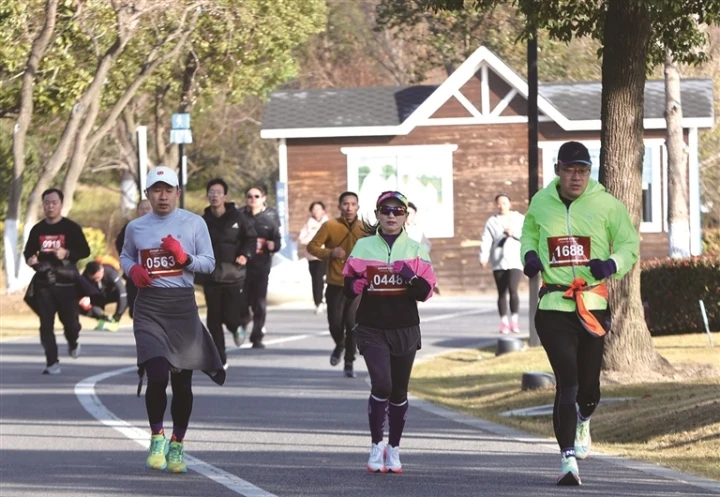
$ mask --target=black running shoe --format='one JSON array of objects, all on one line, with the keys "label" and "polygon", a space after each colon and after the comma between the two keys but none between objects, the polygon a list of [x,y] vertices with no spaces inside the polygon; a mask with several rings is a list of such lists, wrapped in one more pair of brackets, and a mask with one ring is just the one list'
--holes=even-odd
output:
[{"label": "black running shoe", "polygon": [[352,363],[345,363],[344,369],[344,373],[345,377],[351,378],[355,378],[357,376],[354,370]]},{"label": "black running shoe", "polygon": [[336,346],[331,354],[330,359],[330,364],[331,366],[335,366],[339,364],[344,348]]}]

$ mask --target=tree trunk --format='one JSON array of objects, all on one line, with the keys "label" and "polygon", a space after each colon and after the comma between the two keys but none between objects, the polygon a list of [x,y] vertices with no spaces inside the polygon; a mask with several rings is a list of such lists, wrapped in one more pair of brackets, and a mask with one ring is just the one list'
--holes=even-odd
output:
[{"label": "tree trunk", "polygon": [[668,181],[669,253],[672,258],[690,257],[690,228],[687,180],[688,170],[688,157],[687,148],[684,142],[682,121],[683,115],[681,104],[680,79],[679,72],[671,53],[668,49],[666,55],[664,67],[665,79],[665,91],[666,103],[665,116],[667,124]]},{"label": "tree trunk", "polygon": [[31,50],[23,75],[23,79],[20,97],[20,109],[13,136],[13,177],[11,181],[7,215],[4,234],[4,251],[7,289],[11,291],[19,290],[22,286],[18,280],[20,268],[24,265],[19,258],[18,243],[18,223],[22,193],[23,176],[25,165],[25,141],[32,118],[34,105],[33,98],[33,88],[35,77],[39,64],[49,45],[55,30],[57,9],[59,0],[47,0],[45,7],[45,20],[40,32],[34,41]]},{"label": "tree trunk", "polygon": [[[642,190],[641,185],[644,149],[643,138],[643,112],[647,54],[650,31],[650,20],[646,5],[636,0],[610,0],[604,27],[604,48],[602,68],[602,112],[600,182],[604,184],[608,191],[626,205],[633,223],[637,229],[640,223]],[[610,282],[610,305],[613,317],[613,330],[607,335],[603,366],[604,371],[633,371],[656,368],[660,357],[655,351],[649,331],[644,320],[640,291],[640,269],[637,263],[623,279]]]}]

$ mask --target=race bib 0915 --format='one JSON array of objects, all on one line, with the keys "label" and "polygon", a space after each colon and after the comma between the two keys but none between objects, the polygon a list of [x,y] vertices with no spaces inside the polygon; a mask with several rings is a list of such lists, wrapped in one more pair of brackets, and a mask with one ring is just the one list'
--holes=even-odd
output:
[{"label": "race bib 0915", "polygon": [[591,238],[587,236],[561,236],[557,237],[547,237],[550,263],[550,267],[557,267],[577,265],[585,265],[589,260],[591,252]]},{"label": "race bib 0915", "polygon": [[182,276],[183,272],[182,267],[171,253],[161,248],[154,248],[150,249],[144,249],[140,250],[141,260],[141,264],[148,272],[150,276],[154,278],[178,276]]},{"label": "race bib 0915", "polygon": [[407,282],[398,274],[393,274],[387,266],[368,266],[367,271],[367,275],[369,283],[367,290],[367,294],[398,295],[403,295],[407,293]]}]

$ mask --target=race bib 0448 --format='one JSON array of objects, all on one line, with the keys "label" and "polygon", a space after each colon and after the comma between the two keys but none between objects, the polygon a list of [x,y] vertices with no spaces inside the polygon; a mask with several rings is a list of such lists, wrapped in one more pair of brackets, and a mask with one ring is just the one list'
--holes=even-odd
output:
[{"label": "race bib 0448", "polygon": [[183,272],[182,267],[171,253],[161,248],[154,248],[150,249],[144,249],[140,250],[141,260],[141,264],[148,272],[151,277],[155,278],[177,276],[182,276]]},{"label": "race bib 0448", "polygon": [[369,283],[367,290],[367,294],[384,295],[403,295],[407,293],[407,282],[398,274],[393,274],[387,266],[368,266],[367,271],[367,276]]},{"label": "race bib 0448", "polygon": [[557,237],[547,237],[550,263],[550,267],[557,267],[577,265],[585,265],[589,260],[591,252],[591,238],[587,236],[561,236]]}]

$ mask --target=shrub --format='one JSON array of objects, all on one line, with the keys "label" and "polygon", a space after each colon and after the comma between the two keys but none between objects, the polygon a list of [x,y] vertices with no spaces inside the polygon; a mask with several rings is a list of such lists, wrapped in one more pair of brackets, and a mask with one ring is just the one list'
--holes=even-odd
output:
[{"label": "shrub", "polygon": [[89,257],[78,262],[78,269],[82,272],[89,261],[90,262],[99,256],[108,254],[105,234],[102,230],[95,228],[90,228],[84,227],[83,232],[89,245],[91,253]]},{"label": "shrub", "polygon": [[691,333],[705,330],[700,309],[699,300],[704,302],[711,330],[720,330],[720,255],[705,256],[679,259],[655,259],[641,262],[641,293],[643,302],[647,304],[649,326],[652,336]]},{"label": "shrub", "polygon": [[720,228],[712,229],[707,228],[703,230],[703,254],[720,254]]}]

